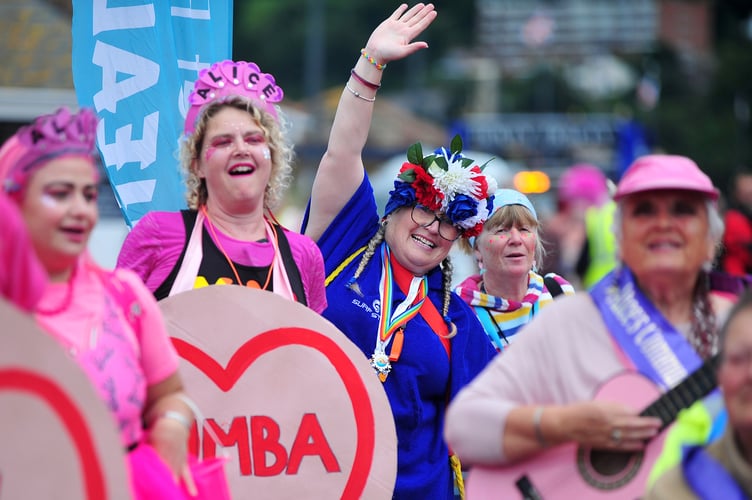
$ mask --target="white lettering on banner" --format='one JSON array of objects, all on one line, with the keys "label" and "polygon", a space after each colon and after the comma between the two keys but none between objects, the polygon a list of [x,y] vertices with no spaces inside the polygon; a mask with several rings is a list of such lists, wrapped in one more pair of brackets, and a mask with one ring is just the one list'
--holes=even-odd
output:
[{"label": "white lettering on banner", "polygon": [[210,20],[211,14],[209,9],[203,10],[188,8],[175,7],[171,7],[171,15],[174,17],[181,17],[191,19],[206,20]]},{"label": "white lettering on banner", "polygon": [[120,202],[123,204],[123,208],[127,208],[129,204],[147,202],[151,201],[156,184],[156,179],[150,179],[148,180],[138,181],[121,184],[117,184],[113,186],[118,194]]},{"label": "white lettering on banner", "polygon": [[159,111],[146,115],[143,121],[141,139],[133,139],[132,132],[132,123],[116,129],[115,143],[107,143],[105,134],[107,119],[101,119],[97,130],[97,139],[106,167],[115,165],[118,172],[125,163],[138,162],[142,171],[156,161],[157,153],[157,137],[159,118]]},{"label": "white lettering on banner", "polygon": [[[100,41],[96,41],[92,62],[102,68],[102,89],[94,95],[93,100],[97,113],[104,109],[116,114],[118,102],[153,86],[157,83],[161,69],[158,64],[148,59],[118,48]],[[118,81],[118,74],[128,74],[132,76],[124,80]]]},{"label": "white lettering on banner", "polygon": [[129,227],[149,210],[176,210],[186,205],[180,185],[183,181],[175,163],[189,95],[198,73],[215,61],[227,58],[231,43],[229,32],[233,2],[210,0],[73,0],[74,14],[72,30],[74,37],[73,69],[76,77],[76,93],[80,105],[92,107],[99,117],[98,144],[109,180]]},{"label": "white lettering on banner", "polygon": [[93,35],[97,35],[105,31],[153,27],[155,26],[155,13],[153,4],[135,6],[119,7],[107,7],[107,0],[95,0],[92,2],[93,10],[92,20],[93,22]]},{"label": "white lettering on banner", "polygon": [[189,106],[188,97],[194,86],[194,81],[201,69],[209,68],[212,63],[204,63],[200,62],[200,54],[194,54],[195,61],[180,59],[177,60],[178,69],[191,71],[195,72],[195,76],[193,80],[184,80],[183,85],[180,89],[178,95],[178,107],[183,118],[187,116]]}]

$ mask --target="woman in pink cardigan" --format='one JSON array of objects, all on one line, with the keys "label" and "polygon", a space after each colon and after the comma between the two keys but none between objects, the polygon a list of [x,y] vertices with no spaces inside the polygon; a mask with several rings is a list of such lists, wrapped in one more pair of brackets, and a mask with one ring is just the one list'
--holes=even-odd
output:
[{"label": "woman in pink cardigan", "polygon": [[[622,177],[614,197],[618,206],[614,229],[619,246],[620,266],[589,292],[556,300],[527,325],[522,336],[509,351],[494,359],[484,371],[459,394],[448,409],[445,436],[464,464],[512,466],[539,459],[542,452],[567,444],[616,451],[644,450],[646,441],[658,435],[664,423],[660,418],[638,415],[650,402],[653,389],[657,395],[675,386],[718,352],[718,327],[731,305],[731,300],[709,288],[708,273],[724,228],[716,204],[718,193],[710,180],[690,158],[670,155],[649,155],[637,159]],[[641,373],[651,388],[624,391],[606,401],[593,399],[597,391],[624,371]],[[542,481],[536,485],[544,498],[573,494],[560,480],[548,485]],[[646,399],[642,408],[626,403],[642,394]],[[646,455],[642,470],[651,470],[651,458]],[[575,467],[567,479],[578,476]],[[569,461],[574,466],[574,451]]]}]

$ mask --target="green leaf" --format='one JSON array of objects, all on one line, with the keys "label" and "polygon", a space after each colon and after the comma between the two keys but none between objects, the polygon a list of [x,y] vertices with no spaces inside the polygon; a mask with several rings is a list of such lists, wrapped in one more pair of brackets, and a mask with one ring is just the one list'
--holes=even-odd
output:
[{"label": "green leaf", "polygon": [[465,168],[471,167],[475,162],[473,159],[469,158],[463,158],[461,162],[462,167]]},{"label": "green leaf", "polygon": [[415,181],[416,177],[415,170],[413,169],[408,169],[398,174],[398,178],[409,184],[413,183]]},{"label": "green leaf", "polygon": [[417,143],[413,144],[408,148],[407,153],[407,160],[411,163],[417,165],[422,165],[423,161],[423,156],[421,143]]},{"label": "green leaf", "polygon": [[495,159],[496,158],[492,158],[488,160],[479,167],[482,173],[482,171],[487,167],[489,163]]},{"label": "green leaf", "polygon": [[442,155],[436,155],[433,162],[437,166],[445,171],[447,171],[449,167],[445,157]]},{"label": "green leaf", "polygon": [[450,150],[452,154],[461,152],[463,148],[463,143],[460,135],[458,134],[459,135],[455,135],[451,141],[450,148]]}]

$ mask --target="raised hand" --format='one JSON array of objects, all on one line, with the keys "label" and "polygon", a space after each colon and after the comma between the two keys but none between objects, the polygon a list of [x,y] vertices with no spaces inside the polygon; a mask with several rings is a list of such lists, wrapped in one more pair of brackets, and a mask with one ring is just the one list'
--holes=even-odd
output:
[{"label": "raised hand", "polygon": [[382,64],[403,58],[419,50],[427,48],[428,44],[422,41],[411,41],[422,33],[433,21],[437,15],[433,4],[418,3],[408,10],[407,4],[402,4],[385,20],[373,31],[365,47],[367,53],[377,61]]}]

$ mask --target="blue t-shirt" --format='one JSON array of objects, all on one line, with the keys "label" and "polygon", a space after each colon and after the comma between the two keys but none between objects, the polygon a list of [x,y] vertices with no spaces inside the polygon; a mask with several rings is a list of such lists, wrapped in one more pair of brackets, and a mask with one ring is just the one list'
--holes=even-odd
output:
[{"label": "blue t-shirt", "polygon": [[[466,384],[482,370],[495,353],[473,311],[453,293],[448,314],[457,328],[457,335],[451,339],[451,360],[439,338],[419,314],[408,322],[404,331],[404,343],[399,361],[392,363],[392,369],[384,384],[394,417],[398,442],[398,473],[393,498],[416,499],[453,499],[453,479],[449,462],[449,452],[443,437],[444,416],[448,402]],[[380,312],[379,284],[382,270],[381,253],[378,248],[357,281],[364,296],[357,294],[346,286],[358,266],[360,255],[353,259],[327,286],[328,307],[322,315],[344,332],[370,359],[376,345]],[[379,218],[372,188],[367,176],[354,195],[318,240],[324,259],[327,276],[352,254],[366,244],[378,230]],[[429,298],[441,313],[443,303],[443,277],[438,266],[428,274]],[[405,294],[395,285],[393,308],[405,299]],[[303,232],[307,223],[307,213],[303,223]]]}]

